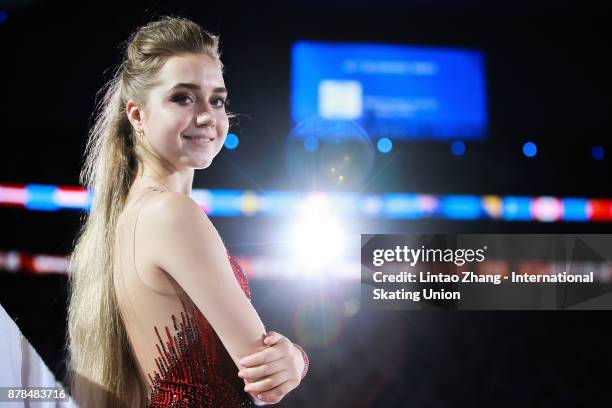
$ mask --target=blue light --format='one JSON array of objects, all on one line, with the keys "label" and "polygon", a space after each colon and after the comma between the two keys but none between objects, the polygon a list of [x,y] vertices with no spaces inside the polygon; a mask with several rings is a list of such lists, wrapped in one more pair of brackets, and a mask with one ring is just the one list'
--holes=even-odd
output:
[{"label": "blue light", "polygon": [[226,138],[224,145],[227,148],[231,150],[231,149],[235,149],[239,144],[239,139],[237,135],[233,133],[229,133]]},{"label": "blue light", "polygon": [[55,193],[58,187],[51,185],[47,185],[31,184],[26,186],[27,199],[24,207],[31,210],[50,211],[54,211],[59,210],[60,207],[55,203]]},{"label": "blue light", "polygon": [[597,145],[592,148],[591,153],[592,157],[596,160],[602,160],[605,154],[605,152],[602,146],[601,145]]},{"label": "blue light", "polygon": [[308,136],[304,141],[304,148],[308,151],[312,152],[318,149],[319,144],[318,139],[312,136]]},{"label": "blue light", "polygon": [[392,219],[396,218],[405,219],[414,219],[423,218],[418,196],[417,194],[395,193],[388,193],[383,196],[383,213],[385,217]]},{"label": "blue light", "polygon": [[235,190],[216,190],[211,192],[209,211],[209,215],[214,216],[242,216],[243,198],[243,192]]},{"label": "blue light", "polygon": [[441,212],[443,216],[449,219],[476,219],[481,218],[482,214],[481,198],[477,196],[466,196],[447,196],[441,199]]},{"label": "blue light", "polygon": [[537,153],[537,146],[532,142],[528,142],[523,145],[523,154],[527,157],[534,157]]},{"label": "blue light", "polygon": [[531,210],[531,203],[532,199],[529,197],[524,197],[508,196],[503,199],[503,219],[511,221],[528,221],[532,219]]},{"label": "blue light", "polygon": [[589,205],[587,199],[575,198],[562,198],[563,211],[563,215],[562,219],[566,221],[588,221],[588,209]]},{"label": "blue light", "polygon": [[8,14],[5,11],[1,10],[0,11],[0,24],[6,22],[8,18]]},{"label": "blue light", "polygon": [[384,154],[389,153],[392,149],[393,145],[391,140],[389,138],[383,137],[378,140],[377,144],[377,148],[380,152]]},{"label": "blue light", "polygon": [[451,144],[451,152],[456,156],[461,156],[465,153],[466,147],[465,149],[465,145],[462,141],[459,140],[455,141]]}]

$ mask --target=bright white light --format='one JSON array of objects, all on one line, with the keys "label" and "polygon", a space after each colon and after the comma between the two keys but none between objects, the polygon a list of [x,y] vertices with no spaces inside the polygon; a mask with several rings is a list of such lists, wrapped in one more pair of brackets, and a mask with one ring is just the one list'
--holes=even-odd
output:
[{"label": "bright white light", "polygon": [[296,216],[297,220],[292,229],[291,238],[293,257],[305,274],[322,274],[326,269],[329,273],[333,273],[330,269],[337,265],[343,258],[345,246],[345,234],[338,220],[331,211],[331,204],[326,196],[320,195],[313,195],[306,200]]},{"label": "bright white light", "polygon": [[361,83],[353,80],[324,80],[319,83],[318,90],[318,112],[321,117],[325,119],[336,120],[355,120],[360,118],[363,113],[363,92]]}]

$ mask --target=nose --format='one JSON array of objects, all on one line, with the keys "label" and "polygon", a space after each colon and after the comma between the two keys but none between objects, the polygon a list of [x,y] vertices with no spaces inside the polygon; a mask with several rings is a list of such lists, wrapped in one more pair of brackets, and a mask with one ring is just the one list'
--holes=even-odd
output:
[{"label": "nose", "polygon": [[204,126],[215,127],[216,125],[216,119],[212,117],[212,115],[208,112],[201,112],[201,113],[197,115],[196,120],[197,125],[200,126]]}]

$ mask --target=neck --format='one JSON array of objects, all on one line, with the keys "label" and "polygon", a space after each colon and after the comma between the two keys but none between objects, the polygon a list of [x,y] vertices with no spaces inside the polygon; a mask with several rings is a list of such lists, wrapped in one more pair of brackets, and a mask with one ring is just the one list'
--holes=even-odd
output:
[{"label": "neck", "polygon": [[181,171],[168,171],[163,168],[154,168],[146,166],[143,166],[142,170],[138,172],[136,179],[145,184],[157,183],[159,187],[163,187],[167,190],[191,196],[194,173],[194,169],[185,169]]}]

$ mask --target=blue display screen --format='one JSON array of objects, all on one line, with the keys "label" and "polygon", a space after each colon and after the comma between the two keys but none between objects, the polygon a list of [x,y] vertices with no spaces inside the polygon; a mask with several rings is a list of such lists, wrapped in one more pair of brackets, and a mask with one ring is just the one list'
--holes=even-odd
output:
[{"label": "blue display screen", "polygon": [[[301,124],[314,118],[318,121],[316,137],[340,136],[334,129],[345,128],[334,123],[350,121],[360,126],[372,138],[386,137],[397,139],[480,139],[486,137],[487,125],[486,89],[483,56],[479,51],[462,49],[375,44],[312,42],[301,42],[294,44],[292,51],[291,100],[291,113],[294,126],[299,129]],[[303,129],[313,129],[310,125]]]}]

